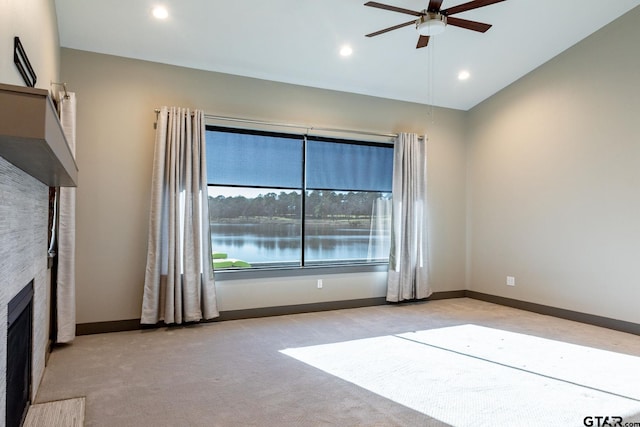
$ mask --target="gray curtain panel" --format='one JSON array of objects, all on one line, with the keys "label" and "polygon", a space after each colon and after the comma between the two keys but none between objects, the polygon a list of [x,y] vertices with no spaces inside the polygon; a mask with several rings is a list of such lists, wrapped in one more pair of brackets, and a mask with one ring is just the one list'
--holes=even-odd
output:
[{"label": "gray curtain panel", "polygon": [[[57,302],[57,310],[56,314],[57,326],[56,343],[68,343],[74,340],[76,327],[75,243],[76,228],[75,224],[76,212],[76,188],[60,187],[59,192],[59,210],[58,251],[58,270],[56,294]],[[75,158],[76,146],[76,93],[66,92],[59,93],[59,114],[64,133],[72,153]]]},{"label": "gray curtain panel", "polygon": [[192,111],[184,108],[162,107],[158,118],[153,169],[148,249],[141,319],[141,324],[155,324],[162,320],[167,324],[199,321],[218,317],[211,257],[208,206],[205,129],[203,112],[199,110]]},{"label": "gray curtain panel", "polygon": [[427,193],[427,166],[426,137],[421,139],[418,135],[402,133],[396,138],[394,146],[394,161],[393,174],[391,244],[389,262],[387,294],[386,301],[393,302],[428,298],[432,292],[429,283],[428,224]]}]

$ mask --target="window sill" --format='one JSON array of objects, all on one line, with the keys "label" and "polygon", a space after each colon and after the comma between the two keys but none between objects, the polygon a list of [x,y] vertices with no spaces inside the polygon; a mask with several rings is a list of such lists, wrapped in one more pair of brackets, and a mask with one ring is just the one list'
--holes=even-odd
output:
[{"label": "window sill", "polygon": [[256,269],[220,270],[214,271],[215,280],[224,281],[243,279],[255,279],[285,277],[311,276],[321,274],[341,274],[371,272],[386,272],[388,269],[388,263],[378,263],[376,264],[330,265],[299,267],[264,268]]}]

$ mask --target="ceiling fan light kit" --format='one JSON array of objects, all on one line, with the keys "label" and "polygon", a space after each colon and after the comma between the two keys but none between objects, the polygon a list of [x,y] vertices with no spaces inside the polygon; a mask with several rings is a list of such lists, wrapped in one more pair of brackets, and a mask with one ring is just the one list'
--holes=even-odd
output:
[{"label": "ceiling fan light kit", "polygon": [[440,34],[444,31],[446,26],[447,20],[446,16],[439,13],[425,12],[425,14],[419,18],[416,22],[416,28],[419,34],[423,36],[432,36]]}]

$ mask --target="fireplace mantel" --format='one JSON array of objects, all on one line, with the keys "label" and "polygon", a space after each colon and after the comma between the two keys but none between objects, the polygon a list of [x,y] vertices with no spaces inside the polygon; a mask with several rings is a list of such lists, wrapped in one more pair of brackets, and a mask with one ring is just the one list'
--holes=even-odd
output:
[{"label": "fireplace mantel", "polygon": [[47,90],[0,84],[0,156],[18,168],[24,171],[45,184],[52,187],[76,187],[78,170],[50,96]]}]

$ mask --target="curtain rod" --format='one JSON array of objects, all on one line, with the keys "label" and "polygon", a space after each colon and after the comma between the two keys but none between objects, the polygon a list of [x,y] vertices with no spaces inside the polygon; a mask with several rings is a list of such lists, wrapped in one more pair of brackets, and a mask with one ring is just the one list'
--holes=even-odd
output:
[{"label": "curtain rod", "polygon": [[69,99],[70,98],[67,91],[67,84],[62,82],[56,82],[50,81],[50,85],[53,86],[62,86],[64,90],[64,97],[65,99]]},{"label": "curtain rod", "polygon": [[[235,117],[213,115],[204,113],[204,117],[207,119],[227,121],[243,123],[264,125],[278,127],[285,127],[308,130],[306,132],[314,131],[356,134],[366,136],[373,136],[391,138],[395,138],[399,135],[391,133],[378,133],[348,129],[321,127],[317,127],[310,125],[306,125],[286,123],[282,123],[267,121]],[[160,113],[160,109],[155,109],[156,116]]]}]

